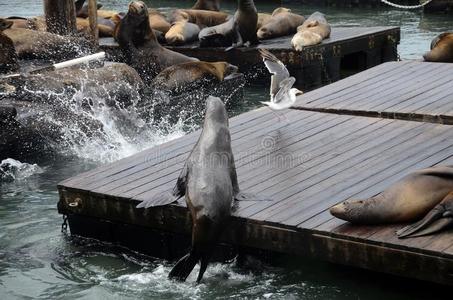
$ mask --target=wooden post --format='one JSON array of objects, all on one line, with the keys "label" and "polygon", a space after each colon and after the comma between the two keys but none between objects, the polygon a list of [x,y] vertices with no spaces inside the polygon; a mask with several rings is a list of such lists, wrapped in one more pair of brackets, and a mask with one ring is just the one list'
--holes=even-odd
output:
[{"label": "wooden post", "polygon": [[45,15],[46,19],[47,31],[50,32],[62,35],[70,35],[76,33],[76,26],[75,5],[73,0],[44,0],[44,7]]},{"label": "wooden post", "polygon": [[91,38],[94,44],[98,45],[99,32],[97,24],[97,1],[95,0],[89,0],[88,7],[89,20],[90,28],[90,32]]}]

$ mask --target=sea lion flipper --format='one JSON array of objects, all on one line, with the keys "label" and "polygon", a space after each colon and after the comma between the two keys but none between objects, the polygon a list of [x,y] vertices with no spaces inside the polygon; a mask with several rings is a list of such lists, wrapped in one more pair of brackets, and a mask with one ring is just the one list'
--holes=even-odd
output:
[{"label": "sea lion flipper", "polygon": [[396,233],[399,238],[415,237],[427,235],[437,232],[453,224],[453,193],[450,193],[437,205],[421,220],[413,224],[407,226],[397,231]]},{"label": "sea lion flipper", "polygon": [[178,200],[178,198],[169,191],[164,191],[159,193],[151,198],[143,201],[135,207],[140,208],[145,208],[161,206],[167,205],[172,203]]},{"label": "sea lion flipper", "polygon": [[173,189],[173,196],[178,197],[183,197],[185,194],[187,181],[188,171],[189,170],[188,166],[188,162],[186,162],[177,180],[177,182],[174,188]]},{"label": "sea lion flipper", "polygon": [[200,259],[200,256],[191,251],[191,252],[187,254],[179,260],[170,272],[168,278],[173,279],[180,281],[185,281],[186,279],[190,274],[193,269]]},{"label": "sea lion flipper", "polygon": [[252,193],[238,192],[234,197],[235,200],[240,201],[273,201],[269,197],[257,195]]}]

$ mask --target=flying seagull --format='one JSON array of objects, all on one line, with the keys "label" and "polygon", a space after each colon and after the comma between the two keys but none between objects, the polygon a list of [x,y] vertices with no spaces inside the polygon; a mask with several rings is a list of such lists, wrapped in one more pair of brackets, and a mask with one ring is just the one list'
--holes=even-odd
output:
[{"label": "flying seagull", "polygon": [[296,97],[303,94],[303,92],[295,88],[292,88],[296,80],[295,78],[290,75],[287,69],[284,64],[271,53],[267,50],[260,48],[259,51],[263,59],[264,64],[272,75],[271,77],[270,98],[270,102],[260,102],[263,104],[268,105],[270,109],[275,110],[282,110],[290,107],[296,102]]}]

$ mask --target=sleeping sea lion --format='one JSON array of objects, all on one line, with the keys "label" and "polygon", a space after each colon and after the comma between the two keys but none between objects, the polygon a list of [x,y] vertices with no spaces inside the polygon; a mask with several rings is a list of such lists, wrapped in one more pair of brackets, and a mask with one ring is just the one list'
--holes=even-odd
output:
[{"label": "sleeping sea lion", "polygon": [[149,200],[144,201],[137,206],[138,208],[165,205],[169,204],[184,196],[192,218],[192,247],[189,253],[178,261],[171,271],[168,277],[184,281],[199,261],[202,263],[197,279],[197,283],[201,280],[206,269],[214,246],[219,239],[230,218],[233,201],[238,200],[253,199],[254,195],[248,195],[240,192],[231,145],[231,139],[228,124],[228,116],[224,105],[219,98],[209,97],[206,104],[206,111],[203,129],[199,138],[188,158],[180,174],[175,187],[171,193],[167,191],[159,194]]},{"label": "sleeping sea lion", "polygon": [[423,55],[425,61],[434,62],[453,62],[453,32],[446,32],[439,35],[432,41],[431,46],[431,51],[430,51]]},{"label": "sleeping sea lion", "polygon": [[164,15],[158,11],[154,9],[150,9],[148,10],[149,14],[149,22],[152,29],[159,31],[165,34],[167,33],[171,26],[171,25],[166,19]]},{"label": "sleeping sea lion", "polygon": [[[453,190],[453,166],[440,166],[419,170],[411,173],[400,180],[379,194],[371,198],[364,200],[355,200],[348,201],[335,205],[330,209],[330,213],[334,216],[352,223],[363,224],[378,224],[407,222],[419,220],[429,212],[426,219],[433,220],[434,215],[439,219],[444,213],[446,217],[450,217],[453,212],[447,207],[451,207],[452,196],[447,197]],[[426,230],[430,223],[425,220],[420,224],[416,224],[411,228]],[[409,234],[413,232],[407,228],[400,232]],[[438,231],[442,228],[435,227]],[[438,204],[445,200],[444,204]],[[439,222],[433,225],[438,226]]]},{"label": "sleeping sea lion", "polygon": [[19,58],[35,59],[44,59],[57,60],[70,59],[75,57],[79,57],[85,53],[92,52],[92,46],[89,41],[83,38],[72,36],[62,36],[48,32],[17,28],[9,28],[3,32],[13,41],[16,52]]},{"label": "sleeping sea lion", "polygon": [[[114,30],[116,25],[112,20],[106,19],[98,18],[98,22],[97,26],[99,31],[99,36],[102,37],[113,37]],[[90,28],[90,24],[88,19],[82,18],[76,18],[76,24],[78,33],[79,32],[89,32]]]},{"label": "sleeping sea lion", "polygon": [[171,12],[169,19],[172,23],[178,21],[186,20],[187,21],[196,24],[201,28],[210,27],[218,25],[224,23],[228,20],[229,16],[228,13],[203,10],[185,9],[178,9]]},{"label": "sleeping sea lion", "polygon": [[268,23],[272,16],[271,14],[263,13],[258,13],[257,28],[257,30],[263,26]]},{"label": "sleeping sea lion", "polygon": [[[88,5],[85,5],[85,0],[78,0],[76,1],[75,2],[75,7],[76,17],[81,18],[88,18]],[[99,10],[103,5],[101,4],[97,4],[97,9]]]},{"label": "sleeping sea lion", "polygon": [[166,42],[170,45],[181,45],[192,42],[198,39],[198,35],[200,31],[200,29],[198,25],[191,23],[187,21],[178,21],[173,23],[169,31],[165,35]]},{"label": "sleeping sea lion", "polygon": [[298,27],[304,23],[305,19],[303,16],[292,13],[290,9],[282,7],[275,9],[270,20],[264,25],[259,28],[257,32],[258,39],[267,39],[294,34],[297,30]]},{"label": "sleeping sea lion", "polygon": [[17,64],[18,58],[15,50],[13,41],[7,36],[3,34],[3,30],[10,28],[13,24],[13,22],[9,20],[5,19],[0,19],[0,74],[3,74],[15,71],[19,69],[18,62]]},{"label": "sleeping sea lion", "polygon": [[144,81],[149,81],[166,68],[176,64],[193,61],[198,61],[198,59],[190,57],[184,55],[165,48],[160,45],[150,27],[148,9],[146,5],[141,1],[134,1],[129,4],[129,9],[126,15],[121,21],[116,31],[116,38],[130,65],[137,70]]},{"label": "sleeping sea lion", "polygon": [[298,51],[302,51],[303,47],[307,46],[314,45],[321,43],[322,41],[330,36],[331,28],[324,15],[319,12],[315,12],[300,26],[297,28],[297,32],[292,39],[291,43],[294,49]]},{"label": "sleeping sea lion", "polygon": [[152,86],[161,90],[173,91],[177,89],[182,89],[186,86],[191,84],[194,82],[201,80],[221,82],[227,77],[236,75],[239,68],[226,62],[207,62],[201,61],[199,62],[191,62],[175,65],[164,70],[155,77],[152,82]]},{"label": "sleeping sea lion", "polygon": [[257,11],[255,6],[253,0],[238,0],[238,8],[234,16],[225,23],[215,26],[202,29],[199,35],[200,45],[202,47],[210,46],[223,47],[231,46],[233,48],[237,47],[254,45],[258,43],[258,39],[256,34],[256,30],[258,19]]},{"label": "sleeping sea lion", "polygon": [[192,8],[193,9],[200,10],[219,11],[220,7],[220,0],[197,0],[197,1]]}]

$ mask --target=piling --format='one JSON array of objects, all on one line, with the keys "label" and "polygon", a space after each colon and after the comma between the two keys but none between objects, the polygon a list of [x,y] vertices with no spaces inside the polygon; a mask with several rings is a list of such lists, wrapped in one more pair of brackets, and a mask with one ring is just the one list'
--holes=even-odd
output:
[{"label": "piling", "polygon": [[47,31],[53,33],[61,35],[69,35],[77,33],[76,22],[75,9],[75,5],[73,0],[44,0],[44,10],[46,19]]}]

